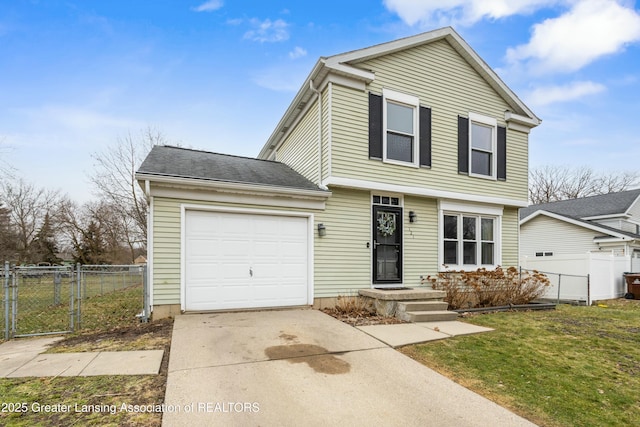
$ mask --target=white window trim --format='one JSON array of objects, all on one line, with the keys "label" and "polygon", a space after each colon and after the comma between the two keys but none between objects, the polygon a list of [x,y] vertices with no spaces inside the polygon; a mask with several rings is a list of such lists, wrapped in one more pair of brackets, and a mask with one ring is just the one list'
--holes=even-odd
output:
[{"label": "white window trim", "polygon": [[[469,156],[468,154],[469,162],[468,168],[469,172],[469,176],[492,180],[497,180],[497,120],[494,118],[471,112],[469,114]],[[473,157],[473,151],[472,126],[474,122],[483,125],[492,127],[492,138],[491,145],[492,143],[491,154],[491,175],[486,175],[473,173],[472,163]]]},{"label": "white window trim", "polygon": [[[419,98],[415,96],[399,92],[389,89],[383,88],[382,92],[383,98],[383,162],[393,164],[418,168],[420,155],[419,150]],[[413,108],[413,162],[406,162],[387,158],[387,101]]]},{"label": "white window trim", "polygon": [[[482,205],[470,203],[461,203],[453,201],[447,201],[439,200],[438,227],[438,259],[439,271],[453,271],[458,270],[484,268],[491,271],[501,264],[502,260],[502,228],[503,206],[498,206]],[[494,265],[488,265],[477,264],[473,265],[455,264],[457,265],[444,264],[444,215],[461,216],[474,216],[494,219]],[[481,243],[481,238],[476,240]],[[481,262],[481,257],[476,259]],[[461,236],[461,229],[459,233]]]}]

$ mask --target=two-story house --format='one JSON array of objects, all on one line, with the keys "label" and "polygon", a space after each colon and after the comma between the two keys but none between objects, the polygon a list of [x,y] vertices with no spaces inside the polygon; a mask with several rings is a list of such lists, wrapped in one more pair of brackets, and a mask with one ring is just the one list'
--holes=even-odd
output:
[{"label": "two-story house", "polygon": [[355,294],[359,289],[419,286],[421,277],[446,269],[471,269],[518,265],[519,209],[528,205],[528,133],[541,121],[452,28],[448,27],[375,46],[319,59],[256,159],[167,147],[155,147],[136,174],[150,201],[149,250],[153,305],[160,316],[178,311],[330,304],[337,296]]}]

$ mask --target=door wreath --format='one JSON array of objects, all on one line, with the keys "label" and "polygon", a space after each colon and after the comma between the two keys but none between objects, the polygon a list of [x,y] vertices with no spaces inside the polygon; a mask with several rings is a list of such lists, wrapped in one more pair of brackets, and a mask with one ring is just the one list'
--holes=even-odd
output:
[{"label": "door wreath", "polygon": [[382,235],[386,237],[391,235],[395,232],[396,228],[396,216],[394,213],[385,212],[379,213],[377,219],[378,225],[377,229]]}]

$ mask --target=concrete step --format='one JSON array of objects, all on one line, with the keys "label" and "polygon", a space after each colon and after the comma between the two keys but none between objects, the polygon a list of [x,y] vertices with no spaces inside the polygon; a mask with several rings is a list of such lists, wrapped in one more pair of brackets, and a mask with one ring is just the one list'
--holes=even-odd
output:
[{"label": "concrete step", "polygon": [[431,300],[427,301],[414,301],[398,302],[398,311],[410,312],[421,311],[446,311],[448,308],[448,303],[443,301]]},{"label": "concrete step", "polygon": [[446,291],[435,290],[424,288],[404,288],[400,289],[363,289],[359,290],[359,295],[383,301],[414,301],[437,300],[442,300],[446,295]]},{"label": "concrete step", "polygon": [[450,311],[411,311],[405,313],[408,320],[412,322],[422,322],[445,321],[455,321],[458,317],[458,313]]}]

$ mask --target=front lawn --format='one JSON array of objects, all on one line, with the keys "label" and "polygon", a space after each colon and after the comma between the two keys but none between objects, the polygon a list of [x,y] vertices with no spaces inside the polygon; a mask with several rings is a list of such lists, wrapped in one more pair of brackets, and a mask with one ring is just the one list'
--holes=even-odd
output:
[{"label": "front lawn", "polygon": [[451,339],[403,348],[402,352],[541,426],[621,426],[640,425],[640,301],[614,300],[597,306],[585,307],[561,305],[555,311],[519,312],[507,312],[473,316],[466,319],[469,323],[494,328],[494,332]]}]

